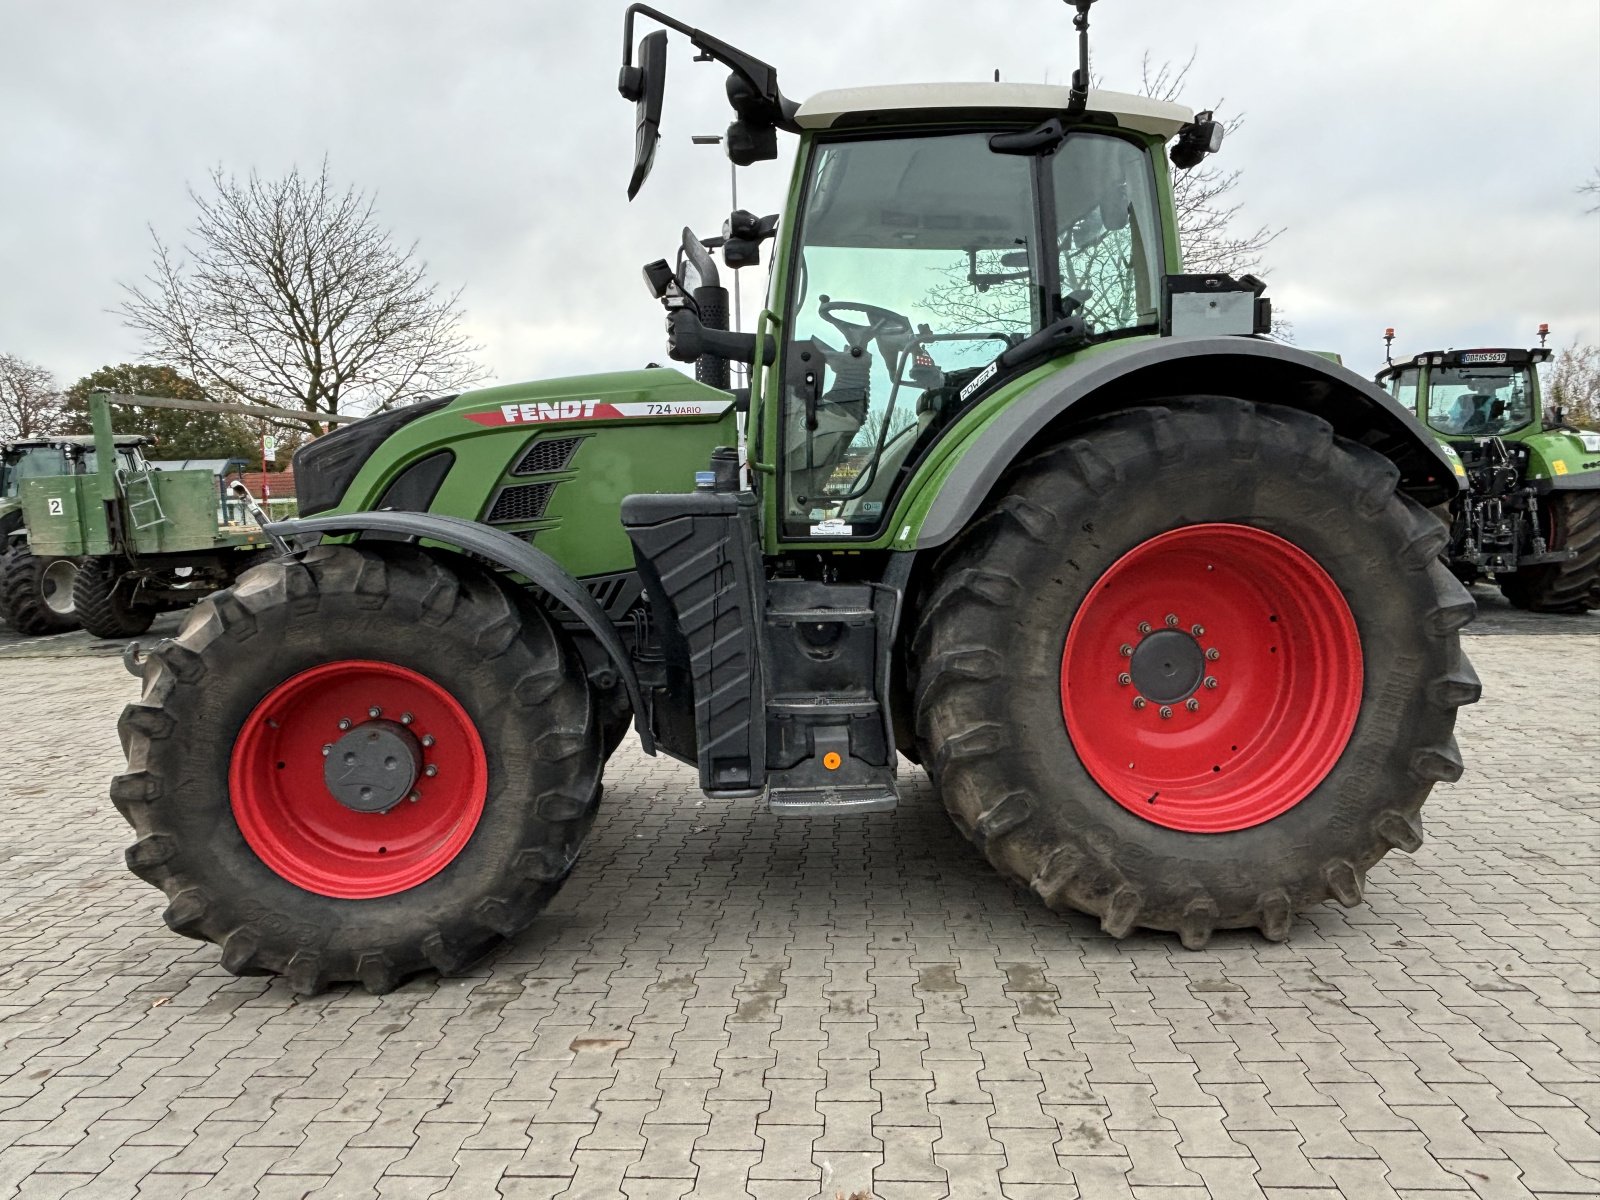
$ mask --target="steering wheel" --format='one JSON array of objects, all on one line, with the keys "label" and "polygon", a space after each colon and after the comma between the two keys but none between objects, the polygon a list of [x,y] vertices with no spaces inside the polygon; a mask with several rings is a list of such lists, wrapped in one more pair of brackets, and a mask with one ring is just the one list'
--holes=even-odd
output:
[{"label": "steering wheel", "polygon": [[[823,295],[820,299],[818,314],[839,330],[852,354],[858,355],[864,352],[872,340],[909,339],[913,333],[911,321],[903,315],[876,305],[851,301],[835,301]],[[898,350],[904,347],[888,343],[883,347],[885,361],[892,362]],[[868,323],[841,319],[839,313],[854,313],[866,318]]]}]

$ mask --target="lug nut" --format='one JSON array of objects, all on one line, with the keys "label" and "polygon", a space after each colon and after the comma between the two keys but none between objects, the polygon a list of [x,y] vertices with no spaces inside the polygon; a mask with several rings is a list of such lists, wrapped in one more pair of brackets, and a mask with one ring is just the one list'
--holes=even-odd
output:
[{"label": "lug nut", "polygon": [[1131,657],[1133,653],[1133,649],[1131,645],[1125,643],[1119,647],[1119,653],[1124,657]]},{"label": "lug nut", "polygon": [[332,744],[325,744],[322,748],[321,752],[324,757],[330,756],[333,748]]},{"label": "lug nut", "polygon": [[1134,710],[1142,711],[1147,705],[1147,701],[1142,697],[1135,697],[1133,704]]},{"label": "lug nut", "polygon": [[1218,684],[1218,680],[1214,677],[1208,675],[1204,680],[1204,687],[1209,690],[1213,690],[1217,688]]},{"label": "lug nut", "polygon": [[428,777],[435,777],[438,773],[438,768],[436,764],[428,764],[424,769],[424,774]]},{"label": "lug nut", "polygon": [[1199,624],[1196,624],[1191,627],[1191,633],[1196,639],[1204,635],[1205,631],[1204,627]]},{"label": "lug nut", "polygon": [[1170,628],[1178,627],[1179,621],[1176,615],[1172,614],[1168,614],[1165,618],[1165,624]]},{"label": "lug nut", "polygon": [[1186,708],[1190,713],[1198,712],[1200,707],[1198,700],[1191,698],[1184,703]]},{"label": "lug nut", "polygon": [[1159,715],[1163,720],[1170,719],[1173,714],[1173,710],[1169,706],[1163,705],[1159,710]]},{"label": "lug nut", "polygon": [[400,721],[402,725],[408,726],[414,722],[414,716],[409,712],[407,712],[402,714]]},{"label": "lug nut", "polygon": [[1214,647],[1206,650],[1205,657],[1208,661],[1217,661],[1220,657],[1220,651]]},{"label": "lug nut", "polygon": [[413,791],[407,797],[408,802],[413,803],[419,802],[421,798],[419,792]]},{"label": "lug nut", "polygon": [[381,708],[375,705],[369,708],[368,711],[369,718],[376,719],[381,715]]},{"label": "lug nut", "polygon": [[337,725],[340,730],[346,730],[350,729],[353,723],[350,718],[346,717],[347,718],[341,718]]},{"label": "lug nut", "polygon": [[432,747],[435,743],[435,738],[430,734],[425,734],[421,739],[421,745],[424,747]]},{"label": "lug nut", "polygon": [[1120,686],[1127,686],[1131,684],[1131,675],[1127,673],[1123,673],[1118,676],[1118,682]]},{"label": "lug nut", "polygon": [[1139,622],[1137,629],[1141,635],[1149,635],[1152,631],[1152,627],[1149,622]]}]

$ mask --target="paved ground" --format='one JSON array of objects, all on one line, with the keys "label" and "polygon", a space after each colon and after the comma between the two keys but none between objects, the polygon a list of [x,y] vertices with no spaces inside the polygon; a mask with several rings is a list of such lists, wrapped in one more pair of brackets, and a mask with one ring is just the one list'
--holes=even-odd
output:
[{"label": "paved ground", "polygon": [[1427,845],[1374,870],[1363,909],[1322,908],[1300,920],[1287,946],[1230,933],[1196,954],[1159,935],[1111,944],[1088,918],[1057,917],[997,879],[954,833],[919,773],[893,818],[782,823],[738,805],[698,801],[689,769],[625,754],[611,776],[607,810],[576,876],[540,925],[464,980],[420,980],[381,1000],[355,990],[297,1000],[279,983],[225,975],[213,950],[167,933],[158,894],[122,871],[127,831],[104,796],[119,761],[113,717],[135,688],[107,647],[78,636],[0,647],[0,721],[10,753],[0,813],[0,1197],[246,1196],[713,1197],[804,1198],[863,1190],[884,1200],[945,1197],[1348,1200],[1600,1195],[1600,817],[1600,617],[1529,619],[1483,596],[1488,610],[1471,645],[1488,698],[1462,715],[1470,774],[1430,802]]}]

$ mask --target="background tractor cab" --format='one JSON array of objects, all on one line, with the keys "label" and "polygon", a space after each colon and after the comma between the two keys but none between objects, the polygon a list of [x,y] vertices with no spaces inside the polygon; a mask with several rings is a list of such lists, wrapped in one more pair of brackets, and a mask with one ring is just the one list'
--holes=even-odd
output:
[{"label": "background tractor cab", "polygon": [[[1560,411],[1545,412],[1539,367],[1554,356],[1546,345],[1548,325],[1539,326],[1540,347],[1428,351],[1397,361],[1390,358],[1375,380],[1401,404],[1413,411],[1457,458],[1468,486],[1450,505],[1451,538],[1445,560],[1464,581],[1493,576],[1507,596],[1519,606],[1546,611],[1579,611],[1600,606],[1600,432],[1573,428]],[[1386,354],[1395,336],[1392,328],[1385,331]]]}]

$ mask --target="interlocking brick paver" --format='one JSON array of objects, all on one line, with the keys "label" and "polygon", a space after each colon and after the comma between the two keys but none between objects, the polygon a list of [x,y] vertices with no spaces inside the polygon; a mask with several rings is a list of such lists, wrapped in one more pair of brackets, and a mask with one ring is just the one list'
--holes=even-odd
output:
[{"label": "interlocking brick paver", "polygon": [[[1569,695],[1600,695],[1600,618],[1521,618],[1496,610],[1497,631],[1469,640],[1487,698],[1461,714],[1467,776],[1429,801],[1428,843],[1369,872],[1366,908],[1307,913],[1283,946],[1228,931],[1194,955],[1161,934],[1110,943],[1093,919],[1049,912],[992,873],[951,828],[923,776],[908,768],[904,804],[894,817],[783,823],[747,804],[703,800],[688,769],[624,749],[608,768],[606,805],[575,876],[530,931],[460,980],[420,980],[384,998],[353,990],[297,1001],[280,981],[228,977],[212,950],[171,937],[158,919],[162,901],[115,861],[129,833],[108,804],[82,803],[120,763],[112,722],[135,686],[110,657],[18,658],[0,634],[0,723],[12,733],[10,775],[31,803],[0,807],[0,1196],[154,1196],[531,1197],[738,1195],[787,1200],[870,1187],[875,1200],[1127,1198],[1141,1200],[1558,1197],[1600,1194],[1600,982],[1600,821],[1587,783],[1600,769],[1600,713],[1534,705],[1521,682],[1546,653],[1580,675]],[[1527,761],[1522,745],[1557,735],[1565,748],[1561,767]],[[64,709],[85,714],[71,740],[40,714]]]}]

